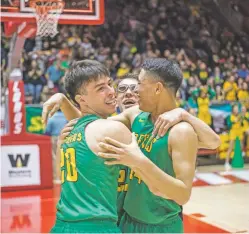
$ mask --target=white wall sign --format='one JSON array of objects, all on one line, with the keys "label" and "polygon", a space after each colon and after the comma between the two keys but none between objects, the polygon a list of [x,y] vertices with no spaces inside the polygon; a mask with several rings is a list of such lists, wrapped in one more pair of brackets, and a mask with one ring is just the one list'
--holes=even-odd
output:
[{"label": "white wall sign", "polygon": [[40,185],[41,182],[40,177],[40,154],[38,145],[11,145],[7,146],[2,146],[1,149],[1,187],[17,186]]}]

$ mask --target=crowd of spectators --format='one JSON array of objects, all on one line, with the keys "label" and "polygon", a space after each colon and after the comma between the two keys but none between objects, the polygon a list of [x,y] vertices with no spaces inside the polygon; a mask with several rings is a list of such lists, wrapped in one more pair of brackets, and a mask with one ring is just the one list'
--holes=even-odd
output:
[{"label": "crowd of spectators", "polygon": [[[54,38],[42,38],[27,39],[20,64],[25,84],[26,104],[42,103],[55,92],[63,92],[63,76],[67,69],[73,61],[88,58],[97,60],[105,64],[109,69],[114,80],[129,72],[137,72],[144,59],[148,57],[163,57],[178,61],[183,71],[184,81],[178,94],[179,102],[186,107],[186,103],[195,102],[193,93],[195,89],[213,90],[212,100],[216,102],[231,101],[229,102],[240,101],[244,102],[248,97],[249,75],[249,54],[242,47],[239,39],[231,31],[221,26],[203,9],[198,5],[187,5],[181,0],[169,0],[165,1],[155,0],[128,0],[124,1],[106,0],[105,24],[100,26],[59,25],[59,34]],[[1,48],[1,72],[3,78],[7,67],[7,57],[10,40],[2,35]]]}]

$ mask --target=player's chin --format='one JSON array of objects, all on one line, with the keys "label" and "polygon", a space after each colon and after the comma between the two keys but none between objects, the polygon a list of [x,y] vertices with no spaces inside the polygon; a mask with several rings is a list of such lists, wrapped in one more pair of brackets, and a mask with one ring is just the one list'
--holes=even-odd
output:
[{"label": "player's chin", "polygon": [[136,103],[132,104],[129,104],[123,105],[123,109],[125,110],[138,104]]},{"label": "player's chin", "polygon": [[145,105],[142,104],[144,103],[140,101],[138,102],[139,108],[140,110],[146,112],[148,111]]},{"label": "player's chin", "polygon": [[116,112],[116,105],[106,104],[106,106],[105,111],[109,113],[107,114],[112,114]]},{"label": "player's chin", "polygon": [[143,102],[142,104],[141,100],[138,100],[139,110],[140,108],[140,111],[143,106]]}]

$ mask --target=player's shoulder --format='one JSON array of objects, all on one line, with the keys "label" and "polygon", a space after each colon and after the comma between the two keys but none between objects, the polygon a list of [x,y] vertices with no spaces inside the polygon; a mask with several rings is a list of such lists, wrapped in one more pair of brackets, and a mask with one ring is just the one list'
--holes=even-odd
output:
[{"label": "player's shoulder", "polygon": [[172,142],[178,141],[178,142],[182,140],[186,140],[186,141],[192,137],[195,137],[196,135],[194,128],[188,123],[186,122],[180,122],[172,127],[169,133],[169,141]]},{"label": "player's shoulder", "polygon": [[131,141],[131,134],[128,128],[123,124],[119,122],[105,119],[99,119],[94,121],[87,125],[85,132],[86,141],[90,149],[95,153],[99,152],[100,150],[99,146],[98,145],[99,142],[103,142],[105,141],[105,137],[109,137],[122,143],[129,144]]},{"label": "player's shoulder", "polygon": [[191,124],[187,123],[189,122],[181,121],[183,122],[180,122],[172,127],[170,132],[171,134],[180,133],[185,133],[183,134],[187,133],[194,132],[194,129]]},{"label": "player's shoulder", "polygon": [[104,141],[105,137],[109,137],[116,140],[126,144],[129,144],[131,141],[131,133],[130,131],[123,123],[116,121],[104,119],[99,119],[89,124],[86,130],[86,136],[90,138],[87,139],[93,139],[92,143],[93,142],[100,142]]},{"label": "player's shoulder", "polygon": [[130,133],[129,129],[122,123],[121,122],[115,121],[108,119],[98,119],[90,124],[89,126],[93,132],[94,131],[97,134],[106,136],[113,137],[116,135],[120,135]]},{"label": "player's shoulder", "polygon": [[110,128],[111,125],[113,129],[114,128],[117,127],[120,128],[118,127],[122,128],[126,128],[126,126],[122,123],[118,121],[116,121],[109,119],[99,119],[95,121],[92,123],[102,129]]}]

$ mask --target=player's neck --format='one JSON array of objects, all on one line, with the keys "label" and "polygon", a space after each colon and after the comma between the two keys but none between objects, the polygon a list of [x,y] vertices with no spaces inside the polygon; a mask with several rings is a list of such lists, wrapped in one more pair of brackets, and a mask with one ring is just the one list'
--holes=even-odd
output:
[{"label": "player's neck", "polygon": [[159,116],[160,115],[164,113],[172,110],[178,107],[176,105],[176,100],[174,96],[172,95],[168,95],[166,96],[168,97],[164,96],[159,100],[157,105],[155,109],[151,114],[151,119],[154,124]]},{"label": "player's neck", "polygon": [[103,119],[105,119],[109,116],[104,116],[101,114],[89,108],[81,108],[82,117],[83,117],[87,115],[96,115]]}]

